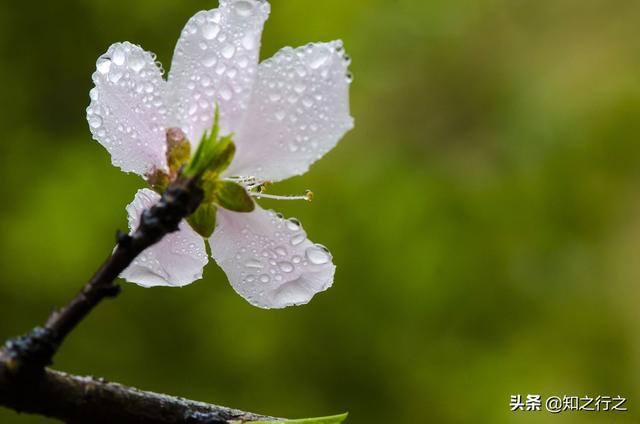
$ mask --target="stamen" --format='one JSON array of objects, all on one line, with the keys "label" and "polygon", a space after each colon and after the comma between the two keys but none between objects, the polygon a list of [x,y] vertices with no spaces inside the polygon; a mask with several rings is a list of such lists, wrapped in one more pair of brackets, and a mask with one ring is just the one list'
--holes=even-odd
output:
[{"label": "stamen", "polygon": [[231,181],[245,185],[254,185],[258,183],[256,177],[252,176],[242,177],[244,176],[233,176],[231,177],[227,177],[226,179]]},{"label": "stamen", "polygon": [[267,191],[267,190],[273,183],[270,181],[266,181],[262,183],[257,185],[258,191],[259,193],[263,193]]},{"label": "stamen", "polygon": [[272,181],[263,181],[251,176],[243,177],[245,176],[231,176],[224,179],[243,185],[247,191],[249,195],[258,199],[265,198],[279,200],[305,200],[309,202],[313,200],[314,194],[311,190],[305,190],[304,195],[278,195],[266,194],[266,190],[273,184]]},{"label": "stamen", "polygon": [[304,195],[296,195],[298,196],[290,195],[276,195],[268,194],[261,192],[249,192],[250,195],[259,199],[261,198],[265,198],[279,200],[305,200],[310,202],[313,198],[313,194],[310,190],[306,190]]},{"label": "stamen", "polygon": [[257,192],[264,192],[271,183],[269,182],[252,181],[250,182],[239,182],[248,190],[257,190]]}]

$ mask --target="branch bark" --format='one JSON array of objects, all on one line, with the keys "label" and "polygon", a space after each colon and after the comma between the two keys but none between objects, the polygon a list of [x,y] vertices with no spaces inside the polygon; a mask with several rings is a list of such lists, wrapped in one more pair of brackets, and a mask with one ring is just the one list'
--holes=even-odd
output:
[{"label": "branch bark", "polygon": [[268,420],[274,418],[175,397],[143,391],[95,378],[75,376],[47,369],[58,349],[70,332],[105,298],[117,296],[120,290],[115,280],[143,250],[161,240],[166,234],[176,231],[181,220],[192,214],[202,201],[204,194],[199,185],[199,177],[189,178],[178,176],[169,186],[157,204],[143,212],[139,227],[130,235],[118,232],[116,247],[113,252],[90,280],[66,306],[54,312],[42,327],[36,327],[27,334],[7,341],[0,353],[0,404],[18,411],[39,414],[63,420],[69,423],[134,423],[138,424],[157,423],[180,423],[203,424]]},{"label": "branch bark", "polygon": [[121,289],[114,281],[132,262],[142,251],[161,240],[165,235],[178,230],[178,226],[181,220],[193,213],[202,201],[204,195],[197,178],[178,177],[168,187],[157,204],[142,213],[139,227],[130,235],[118,231],[116,247],[111,255],[82,289],[65,307],[53,312],[43,327],[36,327],[28,334],[8,341],[0,353],[0,359],[4,360],[9,370],[15,374],[38,374],[47,366],[51,364],[53,357],[68,334],[105,298],[117,296]]},{"label": "branch bark", "polygon": [[241,411],[214,405],[156,393],[143,391],[92,377],[81,377],[47,369],[36,381],[13,380],[13,374],[9,372],[4,362],[0,362],[0,404],[20,412],[38,414],[59,419],[71,424],[89,423],[102,424],[173,424],[177,423],[196,424],[215,424],[219,423],[276,420],[276,418]]}]

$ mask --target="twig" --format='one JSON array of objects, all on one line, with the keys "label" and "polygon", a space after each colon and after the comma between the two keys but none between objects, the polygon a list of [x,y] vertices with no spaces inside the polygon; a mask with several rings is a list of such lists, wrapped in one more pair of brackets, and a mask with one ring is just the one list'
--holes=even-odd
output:
[{"label": "twig", "polygon": [[157,204],[142,213],[139,227],[130,235],[118,231],[117,245],[112,254],[83,288],[66,306],[51,314],[44,327],[36,327],[29,334],[8,341],[0,354],[0,359],[5,361],[10,371],[16,374],[38,374],[48,365],[52,364],[52,359],[67,335],[105,298],[117,296],[121,288],[114,281],[132,262],[143,250],[161,240],[166,234],[176,231],[181,220],[195,211],[203,198],[203,193],[196,178],[191,179],[178,177],[166,190]]},{"label": "twig", "polygon": [[276,418],[241,411],[214,405],[156,393],[143,391],[133,388],[91,377],[81,377],[47,369],[36,382],[18,384],[2,362],[0,362],[0,403],[17,411],[38,414],[62,420],[67,423],[124,424],[173,424],[177,423],[194,424],[215,424],[233,421],[255,421],[276,420]]},{"label": "twig", "polygon": [[120,288],[114,281],[144,249],[158,242],[167,234],[178,230],[179,222],[196,210],[203,198],[203,192],[198,183],[199,177],[187,178],[179,176],[166,190],[157,204],[143,212],[139,227],[130,235],[118,232],[116,247],[112,254],[79,293],[63,308],[53,313],[43,327],[36,327],[26,335],[7,341],[0,353],[0,404],[15,410],[40,414],[61,419],[71,423],[183,423],[204,424],[225,423],[231,420],[266,420],[270,417],[244,412],[179,398],[147,392],[87,377],[78,377],[46,369],[52,362],[53,357],[66,337],[104,298],[117,296]]}]

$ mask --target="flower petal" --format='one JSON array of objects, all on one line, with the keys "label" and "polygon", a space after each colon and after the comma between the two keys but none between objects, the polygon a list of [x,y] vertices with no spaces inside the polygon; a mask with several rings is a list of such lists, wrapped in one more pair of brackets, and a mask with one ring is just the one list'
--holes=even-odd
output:
[{"label": "flower petal", "polygon": [[91,102],[87,109],[87,118],[93,137],[108,150],[112,157],[112,163],[126,172],[133,172],[142,175],[156,169],[166,169],[165,146],[165,119],[166,111],[163,104],[165,85],[161,72],[154,60],[155,56],[136,45],[125,42],[113,44],[97,61],[96,70],[92,76],[95,86],[90,92]]},{"label": "flower petal", "polygon": [[[200,236],[184,220],[180,223],[179,231],[166,235],[162,240],[143,251],[121,275],[124,279],[144,287],[165,286],[180,287],[188,284],[202,277],[203,268],[208,263],[204,239]],[[160,195],[150,189],[142,189],[137,192],[133,202],[127,206],[129,225],[131,231],[135,230],[139,224],[141,212],[152,206],[160,199]]]},{"label": "flower petal", "polygon": [[316,293],[326,290],[332,285],[335,269],[330,253],[323,246],[312,243],[307,237],[299,222],[293,219],[284,219],[272,211],[265,210],[256,205],[255,211],[248,213],[238,213],[219,209],[217,216],[217,227],[210,239],[210,244],[213,257],[226,274],[235,291],[253,305],[263,308],[280,308],[308,303]]},{"label": "flower petal", "polygon": [[235,138],[237,149],[235,159],[228,171],[228,175],[254,176],[264,180],[277,181],[306,172],[310,165],[334,147],[343,135],[353,127],[353,119],[350,115],[348,93],[351,77],[346,73],[349,61],[343,50],[341,40],[328,43],[311,44],[296,49],[284,48],[273,57],[260,64],[246,124]]},{"label": "flower petal", "polygon": [[188,21],[177,43],[169,76],[169,93],[173,119],[172,126],[180,127],[186,134],[194,147],[198,144],[204,130],[208,130],[212,124],[216,102],[220,108],[222,135],[238,130],[246,112],[255,77],[258,60],[261,32],[270,10],[269,2],[257,0],[222,0],[218,9],[198,12]]}]

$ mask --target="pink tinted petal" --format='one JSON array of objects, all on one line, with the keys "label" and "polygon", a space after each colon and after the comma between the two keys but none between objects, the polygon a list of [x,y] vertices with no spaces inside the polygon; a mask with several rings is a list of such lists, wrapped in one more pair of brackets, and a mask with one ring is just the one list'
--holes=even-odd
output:
[{"label": "pink tinted petal", "polygon": [[222,0],[218,9],[198,12],[188,22],[183,30],[176,46],[169,76],[169,103],[172,108],[172,125],[183,129],[194,146],[198,144],[204,130],[211,128],[216,101],[220,108],[222,134],[238,130],[246,112],[256,73],[262,29],[271,8],[267,2],[256,0]]},{"label": "pink tinted petal", "polygon": [[87,109],[87,118],[93,138],[105,147],[112,156],[112,163],[126,172],[133,172],[142,175],[156,169],[166,169],[165,148],[165,130],[166,112],[163,102],[165,86],[161,71],[156,64],[152,54],[133,44],[125,42],[113,44],[97,61],[96,70],[92,76],[95,86],[90,92],[91,102]]},{"label": "pink tinted petal", "polygon": [[[180,224],[179,231],[167,235],[159,242],[143,251],[121,275],[124,279],[144,287],[163,286],[177,287],[186,285],[202,277],[203,268],[208,263],[204,239],[200,236],[183,220]],[[139,224],[140,216],[144,209],[151,207],[160,199],[160,195],[150,189],[142,189],[137,192],[132,203],[127,206],[129,228],[133,231]]]},{"label": "pink tinted petal", "polygon": [[315,294],[332,286],[335,269],[330,253],[323,246],[315,244],[308,240],[304,230],[298,221],[284,219],[272,211],[265,210],[256,205],[256,209],[249,213],[237,213],[222,209],[218,209],[217,226],[210,240],[212,256],[226,274],[234,290],[250,303],[261,308],[280,308],[308,303]]},{"label": "pink tinted petal", "polygon": [[277,181],[306,172],[310,165],[334,147],[347,131],[353,127],[353,121],[349,111],[349,92],[350,78],[347,74],[349,61],[344,52],[340,40],[328,43],[315,43],[295,49],[288,47],[281,50],[272,58],[259,64],[258,75],[245,125],[235,138],[237,149],[236,157],[226,174],[231,175],[255,176],[261,179]]}]

